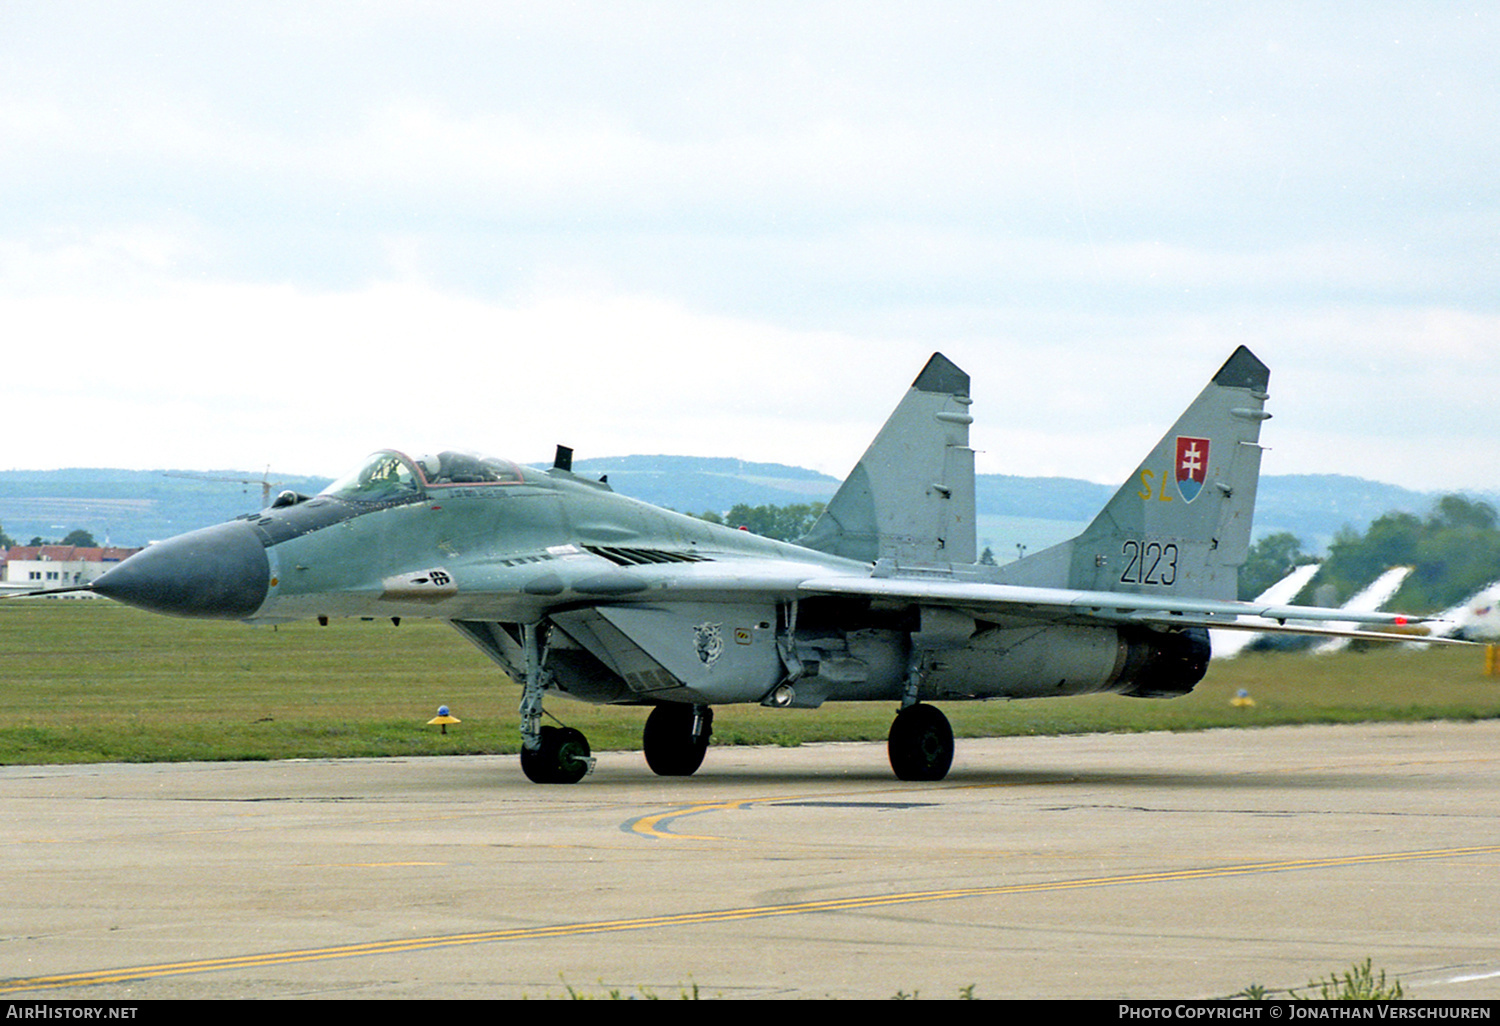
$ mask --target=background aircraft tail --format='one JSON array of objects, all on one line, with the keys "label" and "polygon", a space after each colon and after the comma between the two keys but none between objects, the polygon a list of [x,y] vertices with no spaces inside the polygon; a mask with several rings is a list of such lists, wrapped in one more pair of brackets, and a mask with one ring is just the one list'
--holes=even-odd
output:
[{"label": "background aircraft tail", "polygon": [[868,562],[887,558],[898,564],[966,564],[975,562],[974,456],[969,446],[969,376],[940,353],[933,355],[810,532],[799,544],[835,555]]},{"label": "background aircraft tail", "polygon": [[1271,416],[1263,410],[1270,371],[1243,345],[1234,353],[1083,533],[1073,539],[1000,569],[998,576],[1004,583],[1234,600],[1237,596],[1237,572],[1247,556],[1261,458],[1260,423]]}]

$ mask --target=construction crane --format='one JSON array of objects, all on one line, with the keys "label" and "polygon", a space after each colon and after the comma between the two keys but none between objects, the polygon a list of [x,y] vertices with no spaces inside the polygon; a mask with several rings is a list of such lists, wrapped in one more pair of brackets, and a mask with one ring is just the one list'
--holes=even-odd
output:
[{"label": "construction crane", "polygon": [[260,484],[262,489],[262,508],[270,507],[272,489],[279,487],[282,482],[270,480],[269,464],[261,479],[256,479],[222,476],[188,472],[163,472],[163,476],[216,482],[237,483],[244,485]]}]

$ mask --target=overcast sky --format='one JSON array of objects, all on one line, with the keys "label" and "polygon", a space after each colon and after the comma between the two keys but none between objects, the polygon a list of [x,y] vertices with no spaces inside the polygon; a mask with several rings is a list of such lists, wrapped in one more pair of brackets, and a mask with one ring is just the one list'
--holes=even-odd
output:
[{"label": "overcast sky", "polygon": [[95,466],[341,474],[374,448],[468,448],[532,462],[564,441],[583,457],[647,453],[735,456],[846,473],[931,352],[940,349],[973,376],[980,471],[1120,481],[1238,344],[1249,345],[1272,369],[1265,473],[1350,473],[1421,489],[1500,488],[1500,6],[1493,3],[650,3],[83,3],[0,0],[0,350],[5,356],[0,468]]}]

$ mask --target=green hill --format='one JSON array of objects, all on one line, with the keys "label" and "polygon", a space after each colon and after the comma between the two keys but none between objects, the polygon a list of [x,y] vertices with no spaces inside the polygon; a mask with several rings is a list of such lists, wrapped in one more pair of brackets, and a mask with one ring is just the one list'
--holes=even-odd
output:
[{"label": "green hill", "polygon": [[[216,523],[262,508],[261,474],[249,471],[135,471],[111,469],[71,469],[47,471],[0,471],[0,528],[21,544],[35,537],[56,541],[74,528],[85,528],[99,540],[130,547]],[[725,511],[735,505],[786,505],[828,500],[839,484],[833,477],[800,467],[711,457],[639,455],[582,459],[574,465],[579,474],[602,476],[620,493],[684,512]],[[1363,531],[1374,519],[1393,510],[1425,515],[1439,495],[1341,475],[1293,475],[1262,478],[1256,520],[1256,535],[1288,530],[1300,538],[1306,551],[1322,551],[1342,527]],[[1113,487],[1075,479],[979,475],[975,483],[980,548],[990,544],[999,559],[1013,558],[1018,543],[1033,552],[1072,535],[1102,507]],[[290,476],[274,483],[273,492],[288,489],[314,494],[327,484],[329,478]],[[1477,495],[1492,502],[1500,504],[1500,496]]]}]

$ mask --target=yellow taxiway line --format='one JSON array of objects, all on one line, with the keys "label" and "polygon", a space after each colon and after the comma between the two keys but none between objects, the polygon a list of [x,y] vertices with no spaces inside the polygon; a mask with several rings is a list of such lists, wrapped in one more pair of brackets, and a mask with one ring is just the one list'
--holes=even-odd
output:
[{"label": "yellow taxiway line", "polygon": [[1066,880],[867,895],[655,916],[473,932],[128,967],[0,981],[0,994],[108,984],[159,977],[435,949],[464,945],[630,931],[785,916],[853,910],[979,897],[1062,891],[1305,870],[1500,854],[1500,845],[1479,846],[1319,858],[1283,860],[1175,870],[1163,870]]}]

